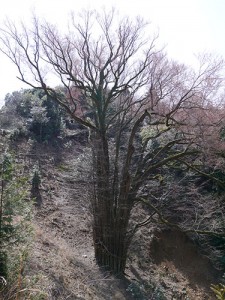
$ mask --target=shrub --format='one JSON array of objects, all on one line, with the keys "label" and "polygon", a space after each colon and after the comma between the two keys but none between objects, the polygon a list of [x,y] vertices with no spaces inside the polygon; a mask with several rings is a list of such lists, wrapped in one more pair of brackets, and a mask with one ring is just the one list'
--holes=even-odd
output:
[{"label": "shrub", "polygon": [[[5,154],[1,157],[0,164],[0,276],[2,279],[0,283],[2,290],[0,294],[3,297],[4,292],[8,290],[18,275],[18,268],[16,267],[19,257],[25,252],[30,241],[32,229],[30,223],[32,212],[32,203],[29,199],[28,194],[28,180],[20,174],[20,167],[15,165],[14,160],[11,155]],[[3,286],[7,281],[7,287]]]}]

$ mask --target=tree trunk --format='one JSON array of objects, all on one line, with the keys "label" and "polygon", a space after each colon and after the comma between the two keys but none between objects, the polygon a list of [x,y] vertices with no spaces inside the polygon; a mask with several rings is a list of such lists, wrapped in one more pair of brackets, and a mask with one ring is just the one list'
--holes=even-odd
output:
[{"label": "tree trunk", "polygon": [[111,271],[116,274],[123,274],[125,269],[127,257],[127,253],[129,244],[127,233],[128,225],[130,214],[130,208],[126,206],[127,207],[120,207],[121,201],[119,201],[119,205],[115,214],[112,209],[109,218],[105,218],[104,213],[94,215],[94,235],[93,233],[95,252],[95,257],[98,264],[102,267]]},{"label": "tree trunk", "polygon": [[107,140],[102,137],[95,139],[93,150],[94,172],[95,170],[95,187],[94,196],[92,201],[93,217],[93,236],[96,260],[99,266],[109,270],[116,274],[120,274],[124,273],[126,262],[128,246],[127,235],[127,231],[131,208],[127,204],[127,197],[122,196],[115,202],[113,198],[113,183],[111,183],[110,178],[109,156],[108,149]]},{"label": "tree trunk", "polygon": [[[111,271],[116,274],[123,274],[125,269],[126,263],[128,246],[129,244],[127,238],[127,230],[129,218],[128,216],[123,220],[117,222],[116,220],[112,223],[106,219],[101,219],[99,215],[95,215],[94,229],[93,236],[94,240],[95,256],[97,262],[99,266]],[[97,223],[101,223],[101,226],[97,226]]]}]

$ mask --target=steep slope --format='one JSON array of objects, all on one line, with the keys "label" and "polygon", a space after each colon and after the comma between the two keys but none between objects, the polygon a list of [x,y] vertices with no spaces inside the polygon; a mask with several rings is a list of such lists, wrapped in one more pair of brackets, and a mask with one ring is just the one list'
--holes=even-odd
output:
[{"label": "steep slope", "polygon": [[43,147],[40,145],[36,146],[29,164],[39,163],[42,179],[41,192],[42,198],[42,202],[36,209],[34,224],[35,234],[35,238],[27,269],[28,275],[41,274],[40,283],[42,289],[48,294],[47,299],[130,299],[130,295],[126,296],[126,290],[120,288],[122,283],[108,274],[99,270],[95,263],[94,257],[91,228],[91,216],[89,210],[88,191],[82,179],[76,173],[82,154],[80,144],[73,141],[69,149],[64,148],[63,153],[60,147],[55,148],[50,146]]},{"label": "steep slope", "polygon": [[[31,280],[35,280],[35,289],[42,290],[45,294],[42,299],[52,300],[77,299],[91,300],[130,299],[151,299],[155,300],[164,299],[177,299],[190,300],[215,299],[209,288],[211,283],[216,283],[220,274],[215,271],[208,260],[199,253],[196,246],[185,236],[176,232],[160,230],[151,224],[137,233],[132,243],[126,271],[126,279],[119,280],[103,270],[99,270],[94,259],[91,225],[91,217],[89,203],[88,176],[83,177],[81,171],[86,168],[86,159],[88,155],[88,150],[75,134],[71,134],[50,144],[28,143],[25,138],[13,143],[11,147],[16,152],[17,160],[23,163],[25,169],[29,174],[34,166],[39,166],[41,174],[41,201],[35,208],[35,213],[33,225],[34,229],[34,239],[25,270],[24,275]],[[140,208],[132,213],[138,215],[143,213]]]}]

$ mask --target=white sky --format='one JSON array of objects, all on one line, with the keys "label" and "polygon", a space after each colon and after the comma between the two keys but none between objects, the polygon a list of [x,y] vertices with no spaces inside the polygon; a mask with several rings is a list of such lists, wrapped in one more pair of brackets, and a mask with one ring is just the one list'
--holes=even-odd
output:
[{"label": "white sky", "polygon": [[[0,19],[0,23],[6,17],[15,20],[22,20],[28,22],[33,10],[38,16],[42,16],[51,21],[59,24],[66,23],[70,11],[78,11],[84,8],[90,8],[101,9],[103,6],[107,8],[115,7],[122,14],[133,16],[140,15],[151,22],[155,32],[159,31],[159,42],[165,45],[169,56],[187,64],[193,64],[195,60],[194,55],[203,52],[210,52],[225,57],[225,0],[63,0],[6,0],[1,4]],[[6,94],[26,87],[16,78],[17,74],[15,66],[5,57],[0,52],[0,107]]]}]

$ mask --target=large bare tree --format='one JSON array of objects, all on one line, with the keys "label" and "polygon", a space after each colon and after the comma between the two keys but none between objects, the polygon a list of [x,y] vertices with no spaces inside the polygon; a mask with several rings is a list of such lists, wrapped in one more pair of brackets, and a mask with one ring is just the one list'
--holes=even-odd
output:
[{"label": "large bare tree", "polygon": [[[1,50],[18,68],[19,79],[34,88],[43,89],[45,93],[60,104],[74,120],[88,128],[93,156],[93,192],[90,200],[93,214],[93,236],[96,261],[101,266],[106,266],[115,273],[122,273],[125,269],[128,247],[134,232],[138,227],[138,223],[132,230],[129,223],[131,211],[136,201],[140,200],[149,201],[148,196],[151,192],[145,187],[156,186],[160,181],[161,170],[179,161],[179,164],[191,164],[190,157],[194,160],[203,146],[203,138],[196,129],[198,111],[204,112],[212,99],[215,100],[217,90],[221,82],[220,75],[221,63],[205,57],[200,60],[197,72],[175,62],[168,60],[164,52],[156,48],[157,37],[147,38],[148,26],[140,17],[133,20],[126,18],[120,19],[113,9],[110,13],[85,12],[80,20],[77,16],[71,16],[70,24],[67,32],[63,33],[53,25],[34,17],[32,26],[17,26],[8,20],[1,32]],[[60,97],[47,82],[49,74],[58,78],[67,91],[67,97]]]}]

